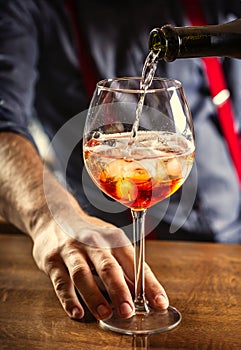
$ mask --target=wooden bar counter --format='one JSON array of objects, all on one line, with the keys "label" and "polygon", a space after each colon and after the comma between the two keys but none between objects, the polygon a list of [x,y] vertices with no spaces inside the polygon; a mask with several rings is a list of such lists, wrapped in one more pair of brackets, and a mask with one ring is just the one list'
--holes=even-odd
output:
[{"label": "wooden bar counter", "polygon": [[47,276],[36,267],[31,255],[32,242],[26,235],[3,231],[0,235],[0,350],[33,350],[37,349],[52,350],[90,350],[141,349],[210,350],[241,349],[241,246],[206,243],[147,241],[147,260],[156,274],[167,290],[171,304],[181,311],[183,318],[181,324],[171,331],[150,336],[146,338],[135,338],[131,336],[126,336],[102,330],[97,323],[90,315],[80,322],[74,321],[68,318],[57,300],[50,281]]}]

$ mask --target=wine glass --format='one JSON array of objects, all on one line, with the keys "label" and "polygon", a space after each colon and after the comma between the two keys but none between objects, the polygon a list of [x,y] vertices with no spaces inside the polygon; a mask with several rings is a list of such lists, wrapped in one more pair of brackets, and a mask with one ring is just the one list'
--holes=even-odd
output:
[{"label": "wine glass", "polygon": [[103,328],[125,334],[147,334],[156,333],[171,329],[181,322],[181,313],[171,305],[167,310],[152,309],[145,297],[144,267],[145,259],[145,216],[148,208],[173,194],[183,183],[191,170],[194,159],[195,146],[192,120],[182,86],[179,81],[162,78],[154,78],[148,89],[140,88],[141,78],[135,77],[124,78],[106,79],[98,83],[89,108],[84,131],[83,148],[85,165],[90,176],[98,188],[113,199],[131,209],[133,220],[133,229],[135,292],[134,300],[135,315],[128,319],[121,319],[114,312],[111,319],[99,322]]}]

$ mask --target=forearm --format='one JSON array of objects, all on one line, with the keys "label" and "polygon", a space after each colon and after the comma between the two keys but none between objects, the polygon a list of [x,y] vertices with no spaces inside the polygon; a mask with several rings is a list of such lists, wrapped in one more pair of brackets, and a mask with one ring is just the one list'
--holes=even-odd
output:
[{"label": "forearm", "polygon": [[42,183],[43,181],[43,164],[35,148],[28,140],[17,134],[13,133],[1,133],[0,138],[0,191],[0,214],[7,220],[26,233],[31,233],[34,218],[37,212],[43,209],[46,204],[44,196]]},{"label": "forearm", "polygon": [[[24,232],[29,234],[33,237],[36,231],[39,231],[39,227],[51,219],[51,215],[46,198],[46,191],[51,191],[51,195],[53,199],[53,204],[57,210],[59,204],[59,211],[63,210],[63,199],[68,197],[75,206],[76,204],[71,196],[44,167],[44,165],[38,153],[33,145],[25,138],[16,133],[0,133],[0,215]],[[44,186],[44,179],[43,174],[45,174],[45,189]],[[84,215],[80,208],[77,210]]]}]

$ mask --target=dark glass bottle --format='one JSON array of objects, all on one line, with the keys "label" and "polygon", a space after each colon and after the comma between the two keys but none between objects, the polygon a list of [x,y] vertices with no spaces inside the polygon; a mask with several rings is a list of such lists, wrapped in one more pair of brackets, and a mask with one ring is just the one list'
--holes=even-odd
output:
[{"label": "dark glass bottle", "polygon": [[170,25],[166,25],[160,28],[156,28],[151,31],[149,38],[149,49],[157,53],[159,52],[158,58],[170,62],[178,58],[204,57],[213,56],[222,56],[236,58],[241,58],[241,19],[238,19],[231,22],[216,25],[177,27]]}]

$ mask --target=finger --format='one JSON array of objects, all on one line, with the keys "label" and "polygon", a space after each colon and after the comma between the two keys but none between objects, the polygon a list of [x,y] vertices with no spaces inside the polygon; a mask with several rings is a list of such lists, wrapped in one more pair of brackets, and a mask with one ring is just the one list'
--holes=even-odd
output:
[{"label": "finger", "polygon": [[[169,303],[167,295],[164,289],[155,276],[148,265],[145,263],[145,283],[146,297],[149,301],[154,307],[162,308],[166,309],[168,307]],[[122,267],[124,272],[129,280],[134,281],[134,252],[133,247],[129,246],[122,248],[117,248],[113,249],[113,253],[119,263]]]},{"label": "finger", "polygon": [[53,266],[48,272],[51,280],[54,287],[55,292],[63,308],[69,317],[76,319],[81,319],[84,315],[84,310],[79,301],[75,291],[74,286],[68,273],[65,265],[60,261]]},{"label": "finger", "polygon": [[104,297],[97,285],[90,268],[88,264],[84,258],[80,255],[78,251],[72,251],[71,255],[65,262],[67,266],[72,280],[77,289],[88,308],[93,315],[99,320],[107,319],[111,317],[112,313],[112,309],[107,301]]},{"label": "finger", "polygon": [[150,268],[146,263],[145,265],[145,275],[146,297],[152,306],[157,308],[166,309],[169,305],[169,301],[166,293],[164,288],[163,287],[159,282]]},{"label": "finger", "polygon": [[134,313],[134,306],[131,294],[126,282],[125,277],[123,271],[121,267],[117,261],[112,255],[109,250],[101,250],[97,248],[89,248],[89,256],[100,278],[105,286],[114,308],[119,316],[122,318],[127,318],[131,317]]},{"label": "finger", "polygon": [[126,276],[130,281],[134,282],[134,250],[132,245],[128,245],[128,246],[117,248],[112,249],[113,256],[115,257],[118,262],[122,267],[123,271]]}]

